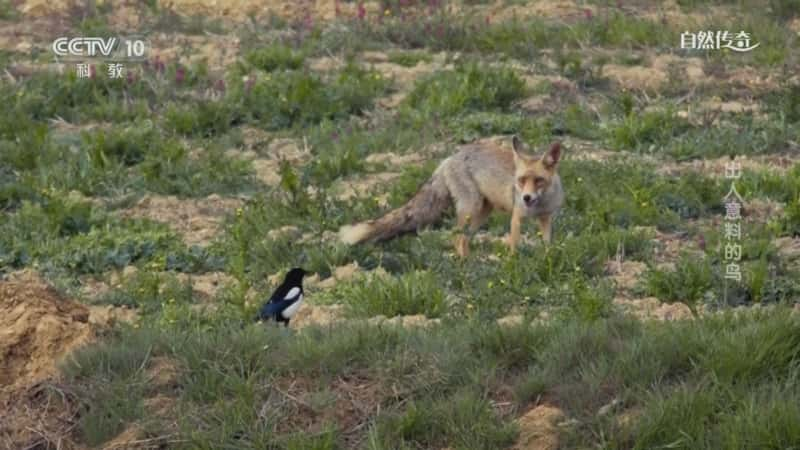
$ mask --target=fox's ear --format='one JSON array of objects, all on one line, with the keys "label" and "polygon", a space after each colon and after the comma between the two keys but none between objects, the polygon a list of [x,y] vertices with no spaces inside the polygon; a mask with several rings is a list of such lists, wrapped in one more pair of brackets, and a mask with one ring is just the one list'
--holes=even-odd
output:
[{"label": "fox's ear", "polygon": [[554,167],[558,162],[560,158],[561,150],[561,146],[559,142],[554,142],[546,153],[543,158],[543,164],[549,169]]},{"label": "fox's ear", "polygon": [[512,136],[512,145],[515,155],[515,159],[521,158],[525,158],[525,145],[517,135]]}]

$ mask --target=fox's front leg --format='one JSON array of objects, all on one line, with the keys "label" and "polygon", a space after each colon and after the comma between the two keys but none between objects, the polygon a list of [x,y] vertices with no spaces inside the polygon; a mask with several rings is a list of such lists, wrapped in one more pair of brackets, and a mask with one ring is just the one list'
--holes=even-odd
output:
[{"label": "fox's front leg", "polygon": [[515,207],[512,212],[511,222],[510,229],[510,234],[508,239],[508,243],[510,250],[511,254],[514,254],[520,238],[521,228],[522,214],[519,208]]},{"label": "fox's front leg", "polygon": [[543,241],[546,243],[550,243],[552,239],[552,234],[551,215],[544,215],[538,217],[539,228],[542,235]]}]

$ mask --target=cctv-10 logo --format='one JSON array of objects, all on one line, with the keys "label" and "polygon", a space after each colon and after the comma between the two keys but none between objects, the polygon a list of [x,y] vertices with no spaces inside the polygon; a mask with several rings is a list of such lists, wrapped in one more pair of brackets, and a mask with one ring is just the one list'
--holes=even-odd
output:
[{"label": "cctv-10 logo", "polygon": [[149,47],[144,39],[136,38],[112,37],[105,38],[99,37],[77,37],[73,38],[61,37],[53,41],[52,48],[55,55],[66,59],[93,57],[98,57],[109,60],[146,60]]}]

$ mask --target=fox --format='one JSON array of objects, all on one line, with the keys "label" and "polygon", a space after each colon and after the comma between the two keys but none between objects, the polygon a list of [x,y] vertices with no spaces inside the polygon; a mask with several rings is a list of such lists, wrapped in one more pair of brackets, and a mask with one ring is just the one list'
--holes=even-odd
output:
[{"label": "fox", "polygon": [[552,221],[564,203],[565,192],[557,170],[561,154],[561,142],[553,142],[541,156],[531,155],[527,146],[518,136],[513,135],[511,150],[497,142],[482,142],[464,145],[455,153],[442,161],[432,175],[406,204],[376,219],[341,227],[339,231],[339,239],[346,244],[353,245],[366,242],[380,242],[433,225],[440,221],[449,207],[454,206],[456,217],[454,244],[456,255],[466,257],[469,253],[469,237],[485,224],[493,210],[511,213],[510,232],[505,241],[513,255],[520,240],[522,220],[528,217],[536,217],[544,243],[550,243],[552,239]]}]

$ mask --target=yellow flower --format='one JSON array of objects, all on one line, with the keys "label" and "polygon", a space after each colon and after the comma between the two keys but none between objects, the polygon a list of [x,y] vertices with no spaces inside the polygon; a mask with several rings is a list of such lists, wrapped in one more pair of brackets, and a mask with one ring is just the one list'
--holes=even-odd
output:
[{"label": "yellow flower", "polygon": [[391,14],[391,10],[387,8],[384,12],[384,15],[389,16]]}]

